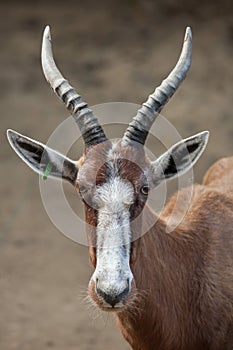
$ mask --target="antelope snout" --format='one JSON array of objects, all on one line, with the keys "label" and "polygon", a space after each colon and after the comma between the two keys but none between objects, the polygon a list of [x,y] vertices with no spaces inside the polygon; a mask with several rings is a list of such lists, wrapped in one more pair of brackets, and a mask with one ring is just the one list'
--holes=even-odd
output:
[{"label": "antelope snout", "polygon": [[103,280],[96,278],[95,284],[95,288],[97,296],[104,302],[104,306],[106,307],[110,307],[114,308],[121,307],[124,305],[124,301],[126,300],[130,293],[130,280],[129,278],[124,281],[125,282],[121,281],[120,283],[110,284],[108,281],[107,283]]}]

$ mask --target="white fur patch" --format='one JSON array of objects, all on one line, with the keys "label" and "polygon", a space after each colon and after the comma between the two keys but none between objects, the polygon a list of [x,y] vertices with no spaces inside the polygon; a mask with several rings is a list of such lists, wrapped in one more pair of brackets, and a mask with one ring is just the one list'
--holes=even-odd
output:
[{"label": "white fur patch", "polygon": [[98,205],[97,243],[97,264],[93,279],[97,279],[101,285],[101,289],[107,294],[112,293],[120,294],[127,287],[128,283],[131,283],[133,277],[129,266],[130,254],[131,231],[130,224],[130,213],[129,208],[134,200],[134,191],[131,183],[118,177],[109,178],[109,181],[98,187],[95,196],[95,201]]}]

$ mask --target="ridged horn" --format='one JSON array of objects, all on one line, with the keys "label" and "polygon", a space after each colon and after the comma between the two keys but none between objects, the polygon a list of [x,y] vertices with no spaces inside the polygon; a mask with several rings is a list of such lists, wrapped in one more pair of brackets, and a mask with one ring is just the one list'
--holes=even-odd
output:
[{"label": "ridged horn", "polygon": [[97,119],[94,115],[92,110],[88,108],[87,103],[83,101],[81,97],[63,76],[62,76],[55,63],[52,50],[50,30],[49,26],[46,26],[43,36],[41,56],[42,66],[43,71],[46,79],[49,83],[54,91],[57,95],[66,105],[66,106],[74,118],[80,130],[86,146],[87,147],[103,142],[107,140],[103,130],[99,123]]},{"label": "ridged horn", "polygon": [[165,105],[173,95],[176,91],[181,83],[185,78],[188,71],[191,63],[192,53],[192,35],[191,28],[187,26],[182,49],[178,62],[174,68],[165,80],[163,80],[160,86],[156,88],[154,92],[149,96],[147,100],[138,111],[136,115],[131,122],[128,127],[123,137],[122,142],[123,145],[128,145],[137,142],[144,145],[149,131],[157,116]]}]

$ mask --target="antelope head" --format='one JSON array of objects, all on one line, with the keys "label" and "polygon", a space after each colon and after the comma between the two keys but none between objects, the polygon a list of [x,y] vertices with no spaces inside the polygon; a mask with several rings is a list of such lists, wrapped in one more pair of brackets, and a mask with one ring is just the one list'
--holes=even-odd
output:
[{"label": "antelope head", "polygon": [[206,146],[208,139],[208,131],[202,132],[181,141],[176,144],[154,161],[150,161],[144,150],[144,144],[150,129],[158,114],[166,103],[172,96],[186,76],[191,63],[192,47],[192,40],[191,29],[187,28],[180,57],[175,67],[164,81],[156,89],[138,111],[127,128],[122,139],[115,141],[107,140],[104,132],[93,112],[77,93],[63,77],[54,62],[51,45],[50,29],[46,27],[43,38],[42,49],[42,64],[44,75],[54,91],[65,104],[75,120],[81,132],[85,145],[84,155],[78,161],[74,161],[41,143],[20,134],[12,130],[7,130],[8,139],[12,147],[24,162],[37,173],[44,174],[47,164],[51,164],[50,177],[65,179],[73,185],[82,198],[85,210],[86,221],[92,229],[88,231],[89,253],[94,269],[89,285],[89,293],[93,300],[104,310],[119,310],[127,305],[135,285],[132,267],[134,256],[131,242],[135,230],[140,230],[140,224],[135,228],[133,224],[134,219],[138,217],[146,203],[149,191],[166,179],[171,179],[190,169],[199,158]]}]

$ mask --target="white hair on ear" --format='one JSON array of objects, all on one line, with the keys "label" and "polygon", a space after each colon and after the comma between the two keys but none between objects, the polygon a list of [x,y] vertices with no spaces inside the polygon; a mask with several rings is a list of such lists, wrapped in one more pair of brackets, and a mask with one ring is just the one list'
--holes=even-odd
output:
[{"label": "white hair on ear", "polygon": [[209,131],[204,131],[195,135],[180,141],[174,145],[170,148],[157,159],[151,163],[152,177],[153,182],[155,186],[165,179],[171,179],[183,174],[189,170],[197,161],[203,152],[206,147],[208,141],[209,135]]}]

